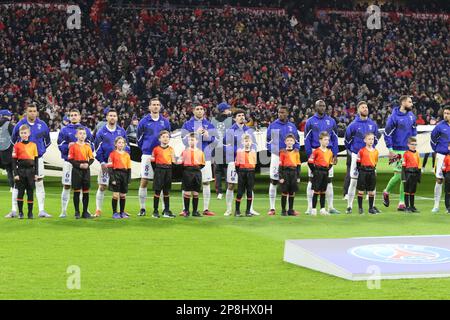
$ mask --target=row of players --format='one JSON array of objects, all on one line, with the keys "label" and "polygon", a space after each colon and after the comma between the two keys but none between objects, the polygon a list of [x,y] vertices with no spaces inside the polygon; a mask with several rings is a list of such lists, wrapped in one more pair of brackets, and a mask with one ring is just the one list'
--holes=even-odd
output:
[{"label": "row of players", "polygon": [[[226,198],[227,206],[226,215],[230,215],[234,196],[232,191],[239,180],[234,166],[239,143],[242,148],[242,135],[247,133],[255,145],[254,136],[251,129],[245,126],[245,112],[241,110],[236,111],[233,118],[235,123],[227,127],[227,123],[231,123],[228,104],[223,103],[218,106],[224,117],[214,125],[205,118],[203,106],[194,107],[194,117],[183,126],[184,133],[183,140],[186,145],[188,134],[194,132],[199,136],[198,145],[205,155],[205,166],[201,169],[204,204],[203,215],[214,215],[208,208],[211,193],[209,185],[212,179],[211,159],[216,163],[216,177],[220,179],[217,169],[226,168],[228,185]],[[152,99],[149,106],[150,113],[140,121],[138,128],[138,144],[143,153],[141,164],[141,184],[139,189],[140,215],[146,215],[147,181],[153,178],[154,171],[151,165],[151,156],[155,148],[159,143],[159,135],[162,130],[170,131],[170,126],[167,120],[160,115],[160,103],[158,99]],[[269,215],[275,214],[276,185],[279,181],[280,151],[286,149],[285,137],[293,134],[295,141],[293,149],[299,150],[298,134],[294,124],[287,121],[287,107],[280,107],[277,120],[270,125],[267,132],[268,149],[271,154],[271,163],[269,195],[270,205]],[[377,125],[368,117],[368,104],[361,101],[358,105],[358,116],[347,129],[345,142],[352,159],[349,172],[351,177],[347,212],[351,212],[359,173],[357,169],[357,154],[365,145],[364,139],[367,133],[374,133],[374,147],[379,137]],[[386,125],[385,140],[393,160],[408,149],[408,139],[416,135],[415,116],[411,111],[412,103],[410,96],[402,96],[399,100],[400,107],[395,108]],[[98,178],[99,187],[96,196],[96,216],[100,215],[105,191],[110,181],[108,162],[109,155],[114,150],[116,138],[120,136],[126,140],[125,131],[117,125],[117,112],[110,109],[106,116],[106,124],[97,132],[95,142],[96,157],[102,166],[102,173]],[[26,117],[17,124],[12,133],[12,142],[20,142],[19,129],[24,123],[30,127],[30,140],[36,143],[38,152],[36,190],[39,208],[39,217],[50,217],[44,210],[43,164],[42,156],[50,143],[48,129],[44,122],[37,118],[37,107],[30,103],[26,108]],[[316,104],[316,114],[307,121],[305,132],[305,150],[309,157],[320,145],[320,133],[327,132],[329,136],[329,143],[327,147],[332,153],[332,163],[336,164],[338,147],[335,121],[325,113],[326,105],[321,99]],[[64,188],[61,196],[62,208],[62,217],[66,216],[72,182],[73,164],[68,160],[70,147],[76,140],[74,132],[78,127],[82,127],[80,113],[73,109],[70,113],[71,124],[61,130],[58,141],[62,157],[65,161],[63,179]],[[443,180],[442,169],[449,139],[447,132],[450,120],[450,110],[445,109],[444,120],[432,131],[432,147],[437,153],[437,180],[435,190],[435,205],[433,210],[438,209]],[[328,204],[328,212],[337,213],[333,206],[333,188],[332,184],[333,170],[332,165],[329,170],[325,192]],[[389,206],[389,192],[401,178],[401,161],[397,162],[394,176],[383,193],[384,204]],[[310,180],[307,188],[308,208],[307,213],[312,213],[314,196],[313,187],[313,171],[309,169]],[[221,163],[211,150],[224,150],[226,160]],[[17,195],[17,189],[13,189],[13,208],[8,217],[16,217],[15,199]],[[89,130],[85,128],[87,143],[92,144],[93,139]],[[398,209],[405,208],[402,198]],[[250,209],[250,213],[257,214],[254,210]],[[125,152],[129,148],[125,142]],[[402,194],[403,183],[399,187]],[[254,198],[253,192],[249,199]]]}]

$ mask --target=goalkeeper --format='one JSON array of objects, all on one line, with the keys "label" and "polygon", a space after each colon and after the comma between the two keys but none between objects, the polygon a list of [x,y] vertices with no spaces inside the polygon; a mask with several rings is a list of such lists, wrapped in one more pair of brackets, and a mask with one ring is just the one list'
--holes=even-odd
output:
[{"label": "goalkeeper", "polygon": [[401,96],[399,99],[399,107],[394,108],[391,115],[389,117],[385,128],[384,137],[386,145],[389,150],[390,163],[394,165],[394,175],[390,180],[386,188],[383,193],[383,203],[387,208],[390,204],[389,197],[390,193],[399,182],[400,184],[400,198],[398,206],[398,211],[405,211],[405,206],[404,187],[401,182],[402,162],[401,160],[404,154],[408,149],[408,138],[417,136],[416,123],[416,118],[412,111],[411,112],[413,106],[412,99],[408,96]]}]

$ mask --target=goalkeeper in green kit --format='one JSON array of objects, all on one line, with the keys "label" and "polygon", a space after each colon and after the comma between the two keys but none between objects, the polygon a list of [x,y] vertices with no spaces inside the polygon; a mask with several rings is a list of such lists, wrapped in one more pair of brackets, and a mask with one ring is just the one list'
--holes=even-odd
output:
[{"label": "goalkeeper in green kit", "polygon": [[390,193],[399,182],[400,186],[400,198],[398,206],[399,211],[405,211],[404,192],[403,185],[401,182],[402,158],[405,151],[408,150],[408,138],[417,136],[416,123],[416,118],[412,111],[411,112],[413,105],[411,97],[405,95],[399,98],[399,107],[394,108],[387,121],[384,134],[384,139],[389,152],[390,164],[393,164],[394,168],[394,175],[390,180],[386,188],[383,193],[383,202],[386,207],[388,207],[390,203],[389,198]]}]

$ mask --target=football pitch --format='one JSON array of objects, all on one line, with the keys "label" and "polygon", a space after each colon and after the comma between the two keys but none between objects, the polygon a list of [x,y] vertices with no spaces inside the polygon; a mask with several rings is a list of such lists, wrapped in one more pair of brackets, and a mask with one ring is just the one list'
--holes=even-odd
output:
[{"label": "football pitch", "polygon": [[[389,280],[382,280],[379,289],[369,289],[365,281],[353,282],[306,269],[283,262],[284,241],[289,239],[345,238],[352,237],[418,235],[439,235],[450,234],[450,215],[446,214],[442,197],[440,214],[432,214],[434,177],[428,168],[418,188],[416,206],[422,213],[408,214],[396,211],[397,194],[392,195],[390,209],[382,205],[381,193],[391,175],[384,159],[379,166],[376,205],[383,212],[378,215],[345,214],[346,203],[342,198],[342,188],[346,162],[341,158],[335,176],[335,207],[341,211],[340,215],[311,217],[303,214],[306,209],[305,187],[306,166],[302,168],[302,180],[294,208],[303,213],[297,217],[280,217],[280,194],[278,190],[277,216],[266,216],[269,206],[267,193],[269,180],[267,176],[257,177],[255,208],[262,216],[249,218],[224,217],[225,199],[218,201],[213,191],[210,209],[217,213],[215,217],[163,219],[136,216],[139,208],[137,193],[138,181],[132,182],[126,209],[131,215],[131,219],[113,220],[110,213],[111,193],[107,192],[103,209],[103,217],[93,220],[74,220],[73,205],[69,203],[69,218],[59,220],[61,187],[59,178],[46,178],[46,210],[55,217],[47,220],[37,219],[32,220],[0,219],[0,231],[2,243],[0,247],[0,299],[397,299],[450,299],[450,278]],[[10,195],[5,176],[0,176],[0,195],[2,216],[10,211]],[[170,209],[178,215],[182,206],[180,184],[173,186]],[[70,286],[72,274],[67,270],[79,270],[79,290]],[[91,191],[90,211],[95,212],[95,190]],[[150,190],[146,212],[150,212],[153,204]],[[201,198],[199,208],[203,207]],[[367,212],[367,200],[364,205]]]}]

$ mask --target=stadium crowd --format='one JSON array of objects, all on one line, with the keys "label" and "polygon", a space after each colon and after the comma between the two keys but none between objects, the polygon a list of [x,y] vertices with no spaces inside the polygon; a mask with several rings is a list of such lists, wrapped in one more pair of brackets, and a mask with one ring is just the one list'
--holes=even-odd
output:
[{"label": "stadium crowd", "polygon": [[178,129],[190,118],[193,105],[202,104],[210,116],[217,114],[216,106],[222,101],[246,110],[250,126],[265,127],[276,119],[276,110],[281,104],[289,107],[289,118],[303,130],[307,118],[314,112],[314,101],[320,98],[325,100],[328,110],[343,131],[356,115],[356,102],[366,100],[374,111],[370,116],[383,128],[396,100],[402,94],[413,93],[415,111],[421,124],[433,124],[442,118],[442,107],[449,102],[448,24],[444,21],[391,17],[383,18],[381,30],[368,30],[365,17],[351,18],[334,15],[318,17],[313,25],[299,19],[267,13],[235,12],[230,9],[178,9],[142,10],[120,9],[105,5],[94,17],[83,10],[82,30],[69,30],[66,25],[68,15],[65,11],[37,8],[27,10],[11,7],[0,12],[0,106],[16,115],[22,114],[26,100],[35,100],[43,111],[40,116],[52,130],[59,129],[63,117],[71,108],[80,108],[86,126],[92,129],[104,118],[103,109],[114,106],[120,113],[121,125],[127,129],[133,118],[141,119],[145,114],[151,97],[159,96],[163,105],[163,113],[170,121],[172,129]]}]

